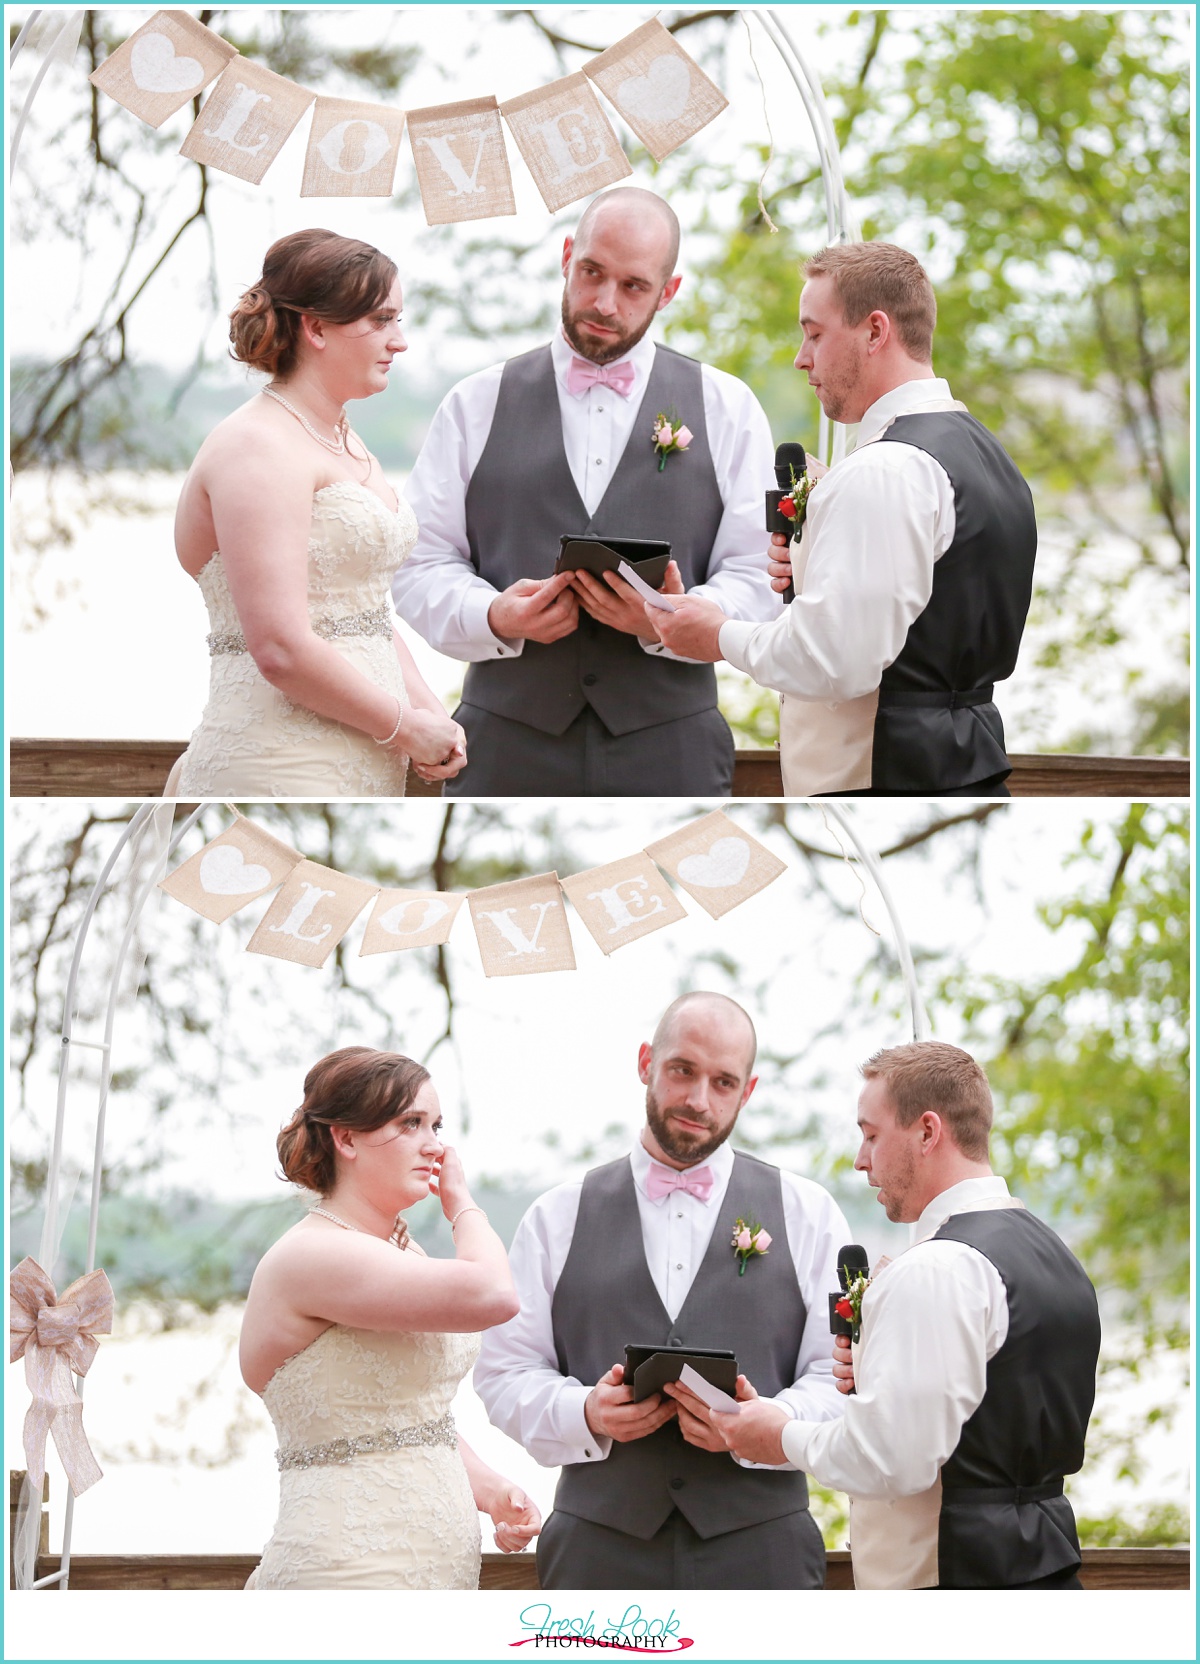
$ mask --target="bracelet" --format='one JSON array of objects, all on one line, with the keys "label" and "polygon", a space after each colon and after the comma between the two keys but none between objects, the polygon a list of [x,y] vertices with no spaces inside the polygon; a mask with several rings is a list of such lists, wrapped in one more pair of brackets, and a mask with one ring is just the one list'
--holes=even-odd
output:
[{"label": "bracelet", "polygon": [[452,1231],[460,1218],[466,1214],[472,1212],[478,1212],[483,1216],[486,1223],[488,1217],[486,1213],[482,1208],[475,1205],[469,1205],[459,1210],[459,1211],[450,1221],[450,1227]]},{"label": "bracelet", "polygon": [[395,725],[387,737],[383,739],[374,739],[374,743],[381,747],[386,747],[396,738],[404,719],[404,706],[397,696],[398,713]]}]

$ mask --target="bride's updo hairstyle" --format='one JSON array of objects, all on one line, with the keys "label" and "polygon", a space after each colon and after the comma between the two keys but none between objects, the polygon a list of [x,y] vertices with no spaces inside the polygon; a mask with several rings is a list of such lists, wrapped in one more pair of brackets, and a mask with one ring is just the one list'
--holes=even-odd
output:
[{"label": "bride's updo hairstyle", "polygon": [[354,322],[386,303],[398,272],[395,263],[372,245],[319,228],[289,234],[271,245],[264,259],[262,277],[243,296],[230,315],[231,357],[269,375],[288,376],[296,365],[301,313],[309,313],[335,325]]},{"label": "bride's updo hairstyle", "polygon": [[326,1196],[333,1188],[336,1177],[336,1154],[330,1129],[334,1125],[361,1132],[376,1130],[409,1109],[422,1086],[431,1078],[426,1068],[403,1055],[353,1045],[328,1054],[311,1068],[304,1082],[304,1101],[278,1136],[277,1149],[284,1177],[299,1186]]}]

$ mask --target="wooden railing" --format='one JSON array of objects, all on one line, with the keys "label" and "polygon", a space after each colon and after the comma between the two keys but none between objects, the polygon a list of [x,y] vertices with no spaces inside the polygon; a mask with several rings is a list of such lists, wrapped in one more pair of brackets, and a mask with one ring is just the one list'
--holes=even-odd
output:
[{"label": "wooden railing", "polygon": [[[72,1554],[69,1569],[70,1590],[241,1589],[259,1561],[258,1554],[192,1555],[116,1555]],[[1170,1548],[1084,1548],[1081,1581],[1087,1589],[1188,1589],[1190,1585],[1190,1547]],[[533,1553],[515,1554],[485,1553],[482,1558],[480,1589],[539,1590]],[[851,1589],[853,1585],[849,1552],[842,1550],[828,1553],[826,1589]],[[36,1578],[48,1577],[61,1569],[61,1556],[48,1553],[48,1509],[42,1508]],[[24,1473],[10,1470],[10,1523],[14,1524]],[[43,1484],[43,1504],[48,1496],[48,1481]]]},{"label": "wooden railing", "polygon": [[[241,1589],[260,1558],[256,1555],[93,1555],[72,1555],[68,1581],[71,1590]],[[1084,1548],[1081,1581],[1088,1589],[1188,1589],[1190,1585],[1190,1550],[1186,1548]],[[512,1555],[484,1554],[479,1588],[537,1591],[535,1557],[528,1553]],[[826,1589],[853,1589],[849,1552],[829,1552]],[[37,1576],[45,1576],[59,1569],[58,1555],[39,1556]]]},{"label": "wooden railing", "polygon": [[[185,741],[94,740],[13,738],[10,747],[10,792],[13,797],[154,797],[160,795],[170,767],[185,748]],[[1008,782],[1013,797],[1082,797],[1187,798],[1190,794],[1190,761],[1185,758],[1147,758],[1057,754],[1013,755],[1013,772]],[[783,792],[777,751],[744,749],[735,754],[734,798],[780,798]],[[407,791],[414,797],[440,796],[440,787],[430,788],[410,772]]]}]

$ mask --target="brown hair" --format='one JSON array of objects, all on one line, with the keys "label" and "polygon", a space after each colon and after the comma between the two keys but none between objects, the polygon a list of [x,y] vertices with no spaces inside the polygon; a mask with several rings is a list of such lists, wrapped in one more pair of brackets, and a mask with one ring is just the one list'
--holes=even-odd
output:
[{"label": "brown hair", "polygon": [[274,242],[265,255],[261,279],[246,291],[230,315],[231,357],[272,375],[288,375],[296,365],[302,312],[334,324],[355,322],[386,302],[397,274],[396,264],[372,245],[325,230],[313,229],[290,234]]},{"label": "brown hair", "polygon": [[430,1076],[424,1067],[403,1055],[353,1045],[336,1051],[315,1063],[304,1080],[304,1101],[277,1137],[277,1150],[285,1179],[320,1194],[328,1194],[336,1179],[336,1155],[330,1128],[335,1125],[358,1131],[374,1131],[406,1111]]},{"label": "brown hair", "polygon": [[934,1111],[945,1121],[955,1146],[969,1159],[982,1161],[988,1159],[988,1136],[993,1122],[993,1102],[985,1071],[967,1052],[943,1042],[927,1041],[893,1047],[874,1054],[860,1069],[865,1080],[882,1079],[886,1084],[899,1127],[910,1127],[923,1112]]},{"label": "brown hair", "polygon": [[932,344],[936,318],[936,300],[928,275],[915,257],[897,245],[881,242],[862,242],[829,246],[807,261],[801,270],[804,280],[829,275],[840,298],[846,323],[853,328],[874,311],[884,311],[891,320],[902,345],[909,356],[925,365],[932,362]]}]

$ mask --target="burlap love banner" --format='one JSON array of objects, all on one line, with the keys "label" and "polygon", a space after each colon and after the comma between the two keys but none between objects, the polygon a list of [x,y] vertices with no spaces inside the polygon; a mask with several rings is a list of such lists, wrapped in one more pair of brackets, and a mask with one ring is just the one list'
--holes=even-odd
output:
[{"label": "burlap love banner", "polygon": [[557,874],[553,872],[469,892],[467,898],[486,976],[517,975],[576,969],[573,949]]},{"label": "burlap love banner", "polygon": [[319,968],[323,965],[355,919],[380,888],[304,859],[294,868],[247,944],[248,951]]},{"label": "burlap love banner", "polygon": [[405,112],[380,105],[319,96],[315,101],[300,196],[386,197],[391,195],[405,120]]},{"label": "burlap love banner", "polygon": [[647,854],[660,864],[715,920],[756,894],[786,870],[786,864],[728,818],[722,811],[714,811],[696,822],[645,847]]},{"label": "burlap love banner", "polygon": [[585,72],[610,101],[657,162],[662,161],[726,109],[729,102],[662,24],[653,19],[585,64]]},{"label": "burlap love banner", "polygon": [[516,208],[499,107],[494,96],[414,110],[408,114],[408,131],[427,224],[433,225],[515,214]]},{"label": "burlap love banner", "polygon": [[787,865],[718,810],[638,851],[562,879],[554,871],[458,894],[432,890],[384,887],[314,863],[242,816],[165,879],[159,887],[205,917],[219,924],[272,888],[282,885],[251,937],[246,950],[316,968],[322,967],[368,903],[374,902],[359,949],[359,958],[445,944],[466,899],[486,976],[528,975],[576,968],[565,897],[605,955],[688,917],[664,872],[716,919],[751,897],[785,871]]},{"label": "burlap love banner", "polygon": [[571,75],[499,106],[550,213],[564,206],[632,174],[632,169],[585,75]]},{"label": "burlap love banner", "polygon": [[[498,105],[493,94],[408,112],[409,134],[428,225],[514,214],[516,207],[500,117],[504,118],[551,213],[633,173],[592,85],[598,86],[658,161],[715,118],[728,101],[661,23],[644,24],[575,73]],[[220,76],[179,153],[257,185],[307,110],[315,105],[301,188],[301,196],[388,196],[393,189],[404,111],[316,95],[238,55],[235,47],[182,11],[159,10],[91,75],[94,84],[155,128]]]},{"label": "burlap love banner", "polygon": [[640,853],[564,879],[561,884],[583,922],[605,954],[688,916],[684,908],[649,857]]},{"label": "burlap love banner", "polygon": [[223,72],[180,148],[180,154],[255,184],[260,183],[266,171],[315,99],[315,94],[239,56]]},{"label": "burlap love banner", "polygon": [[99,66],[89,78],[93,84],[155,129],[209,85],[237,54],[235,48],[184,11],[164,10],[157,12]]},{"label": "burlap love banner", "polygon": [[359,957],[409,948],[439,945],[446,942],[463,901],[463,896],[446,893],[383,888],[378,894],[366,927]]},{"label": "burlap love banner", "polygon": [[300,854],[242,816],[235,823],[162,881],[159,887],[208,919],[220,923],[280,883],[304,859]]}]

